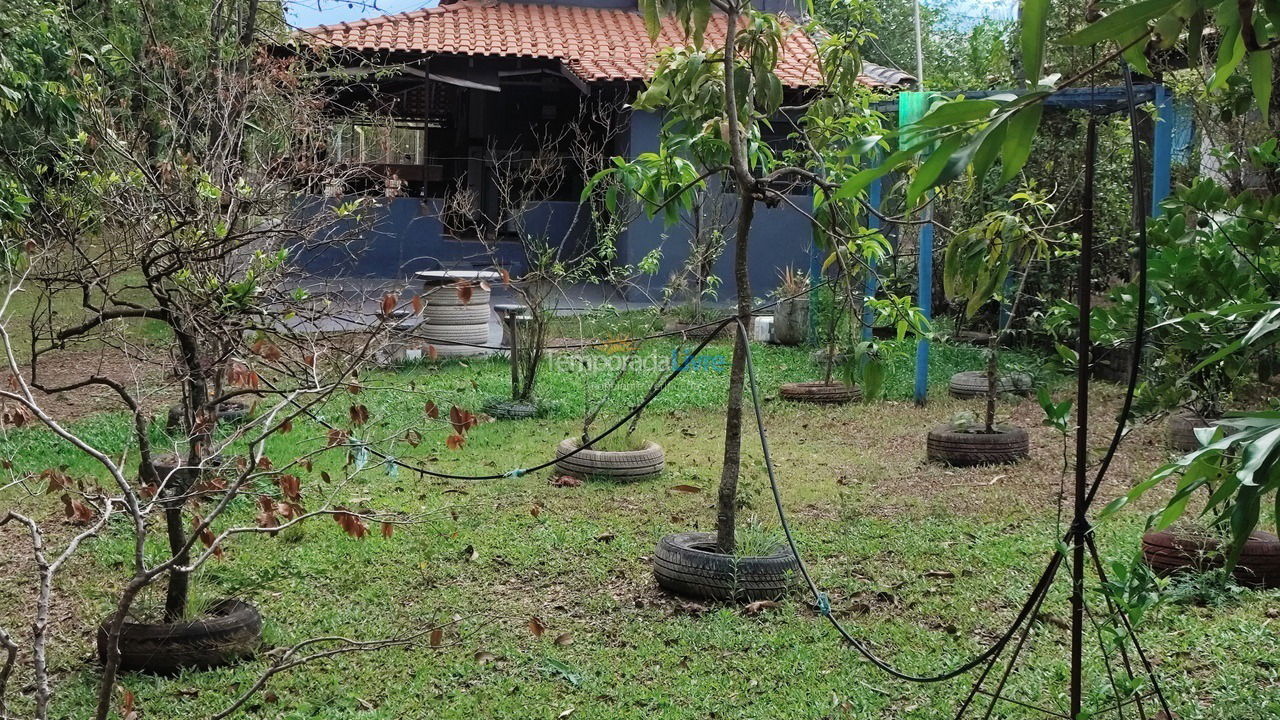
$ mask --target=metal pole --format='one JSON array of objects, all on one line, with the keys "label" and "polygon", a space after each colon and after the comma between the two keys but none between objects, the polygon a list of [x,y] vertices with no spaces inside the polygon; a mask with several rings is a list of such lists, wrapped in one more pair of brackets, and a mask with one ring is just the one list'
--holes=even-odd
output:
[{"label": "metal pole", "polygon": [[1169,195],[1171,182],[1172,144],[1176,110],[1172,96],[1164,85],[1156,84],[1154,95],[1154,101],[1157,111],[1153,132],[1154,138],[1152,153],[1152,180],[1150,204],[1150,217],[1158,217],[1161,213],[1160,204]]},{"label": "metal pole", "polygon": [[[877,291],[878,281],[875,261],[871,260],[868,264],[868,276],[866,281],[863,302],[863,325],[861,335],[864,340],[871,340],[873,335],[872,330],[872,324],[874,320],[874,313],[869,303],[874,298]],[[880,208],[882,189],[882,180],[878,177],[870,184],[868,203],[871,209],[877,212]],[[880,218],[873,212],[868,212],[867,227],[880,230],[881,224]]]},{"label": "metal pole", "polygon": [[[921,215],[925,223],[920,226],[917,266],[918,272],[918,297],[917,304],[924,318],[932,321],[933,238],[933,205],[928,204]],[[924,405],[927,399],[928,385],[928,369],[930,349],[930,341],[922,336],[917,342],[914,393],[914,399],[917,405]]]},{"label": "metal pole", "polygon": [[919,0],[913,0],[914,35],[916,55],[916,77],[918,84],[917,89],[922,91],[925,89],[924,68],[920,7]]},{"label": "metal pole", "polygon": [[1083,687],[1084,575],[1088,534],[1087,507],[1089,379],[1090,374],[1091,260],[1094,230],[1094,189],[1097,143],[1096,117],[1091,115],[1087,125],[1082,206],[1082,237],[1077,284],[1079,312],[1077,352],[1077,412],[1074,507],[1072,542],[1071,635],[1070,718],[1079,718],[1082,709]]}]

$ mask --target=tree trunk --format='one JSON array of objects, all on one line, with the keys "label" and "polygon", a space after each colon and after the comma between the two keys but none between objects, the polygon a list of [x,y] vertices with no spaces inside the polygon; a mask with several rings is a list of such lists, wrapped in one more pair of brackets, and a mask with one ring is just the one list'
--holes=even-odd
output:
[{"label": "tree trunk", "polygon": [[998,361],[998,345],[1000,330],[997,328],[990,338],[988,347],[986,373],[987,382],[986,395],[986,405],[984,421],[985,432],[991,433],[994,429],[997,391]]},{"label": "tree trunk", "polygon": [[[189,551],[186,547],[187,539],[184,526],[182,501],[174,501],[172,505],[165,508],[164,513],[167,536],[171,552],[180,566],[187,566],[190,560]],[[179,571],[175,569],[169,572],[167,585],[164,618],[166,622],[176,622],[182,619],[185,615],[190,579],[189,573]]]},{"label": "tree trunk", "polygon": [[[722,473],[719,485],[716,533],[718,549],[725,554],[733,553],[736,546],[736,499],[741,459],[741,424],[746,354],[751,350],[743,333],[736,332],[728,393]],[[747,259],[749,234],[754,210],[754,199],[747,188],[740,183],[739,208],[736,233],[735,266],[738,318],[743,324],[749,320],[752,308],[752,300]]]}]

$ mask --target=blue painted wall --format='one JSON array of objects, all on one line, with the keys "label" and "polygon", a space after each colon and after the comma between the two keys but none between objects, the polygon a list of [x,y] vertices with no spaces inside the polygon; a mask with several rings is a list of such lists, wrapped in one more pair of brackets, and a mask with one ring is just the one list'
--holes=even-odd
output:
[{"label": "blue painted wall", "polygon": [[[752,225],[749,246],[751,288],[754,297],[763,298],[778,285],[780,269],[790,265],[802,271],[809,266],[813,235],[808,217],[784,203],[773,209],[757,202]],[[652,220],[641,217],[619,239],[619,253],[622,263],[637,263],[655,248],[660,248],[662,255],[659,272],[651,278],[639,278],[636,295],[648,294],[660,298],[662,286],[681,269],[688,257],[689,228],[683,224],[667,227],[659,217]],[[630,151],[632,156],[657,150],[661,118],[650,112],[635,112],[631,118]],[[736,300],[733,270],[735,251],[731,237],[727,248],[715,266],[715,273],[721,280],[719,301]],[[812,211],[812,195],[792,195],[792,201],[806,212]],[[736,198],[730,196],[724,204],[723,212],[733,215],[736,211]]]},{"label": "blue painted wall", "polygon": [[[526,269],[525,259],[518,244],[513,242],[500,242],[491,254],[479,240],[461,240],[444,233],[440,219],[439,200],[404,197],[381,199],[378,208],[369,212],[368,229],[358,234],[350,232],[357,226],[355,222],[337,223],[325,232],[336,242],[304,256],[303,264],[311,272],[324,277],[369,277],[392,278],[405,277],[419,270],[446,269],[484,269],[499,265],[518,275]],[[581,218],[575,225],[573,216],[581,210],[574,202],[548,202],[531,209],[526,218],[527,231],[567,243],[565,256],[573,256],[582,245],[586,224]],[[350,242],[345,242],[344,234],[352,235]]]},{"label": "blue painted wall", "polygon": [[[371,212],[370,227],[351,242],[309,253],[302,263],[318,276],[400,278],[422,269],[484,269],[496,264],[479,240],[459,240],[444,233],[439,218],[439,200],[401,197],[381,200],[378,208]],[[813,236],[808,218],[785,204],[772,209],[757,203],[750,241],[752,294],[760,299],[777,285],[779,270],[789,265],[804,270],[809,264]],[[682,267],[688,255],[688,228],[682,225],[666,227],[659,218],[651,221],[641,217],[618,239],[619,263],[637,263],[655,248],[662,250],[661,270],[653,277],[640,278],[632,300],[648,294],[657,299],[669,278]],[[575,255],[590,224],[583,217],[574,222],[575,213],[585,212],[574,202],[546,202],[531,211],[526,222],[529,231],[571,244],[565,255]],[[641,112],[633,115],[628,142],[631,156],[657,149],[660,120],[653,113]],[[735,300],[733,273],[734,252],[731,243],[714,270],[721,280],[720,301]],[[518,275],[525,269],[525,260],[516,243],[500,243],[497,263]],[[791,200],[807,211],[813,206],[811,195],[794,195]],[[330,231],[335,237],[354,228],[351,223],[337,223]],[[724,213],[734,213],[737,199],[729,197],[724,205]]]}]

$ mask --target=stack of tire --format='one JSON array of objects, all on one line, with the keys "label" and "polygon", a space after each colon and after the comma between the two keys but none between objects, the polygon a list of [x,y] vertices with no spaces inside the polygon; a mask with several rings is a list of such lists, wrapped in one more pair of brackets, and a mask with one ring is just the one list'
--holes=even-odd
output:
[{"label": "stack of tire", "polygon": [[425,303],[422,323],[417,327],[416,335],[435,348],[436,354],[442,356],[457,356],[483,354],[489,341],[490,299],[490,290],[479,283],[471,283],[469,297],[464,300],[458,285],[438,285],[427,288],[422,295]]}]

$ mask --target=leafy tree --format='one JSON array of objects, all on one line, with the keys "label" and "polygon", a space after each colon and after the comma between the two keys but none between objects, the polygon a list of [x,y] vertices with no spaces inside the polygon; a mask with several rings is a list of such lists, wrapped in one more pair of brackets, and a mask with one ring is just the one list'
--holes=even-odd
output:
[{"label": "leafy tree", "polygon": [[[780,119],[785,88],[776,71],[784,33],[790,30],[778,16],[757,11],[745,0],[643,0],[640,7],[651,35],[656,38],[663,14],[675,15],[691,44],[661,51],[653,78],[633,104],[638,110],[664,113],[665,120],[659,150],[617,164],[594,178],[597,183],[608,177],[621,177],[621,186],[640,198],[644,210],[651,216],[661,213],[670,224],[691,207],[711,176],[722,173],[736,200],[732,241],[738,322],[749,323],[753,304],[748,269],[750,229],[757,203],[778,204],[788,200],[776,184],[803,181],[815,184],[813,219],[822,227],[829,258],[827,263],[848,262],[863,265],[882,256],[888,245],[881,233],[859,225],[860,199],[854,192],[836,198],[830,191],[858,169],[878,143],[857,142],[856,137],[879,127],[879,117],[870,108],[870,94],[856,82],[860,67],[858,38],[853,34],[832,34],[823,41],[819,53],[826,83],[822,95],[809,100],[795,124],[801,151],[778,155],[763,139],[765,129]],[[727,405],[725,441],[717,503],[716,539],[720,552],[734,553],[738,480],[741,465],[742,407],[747,339],[740,331],[735,342]],[[722,14],[729,32],[710,49],[703,49],[712,13]],[[901,304],[889,301],[888,306],[900,311]]]}]

